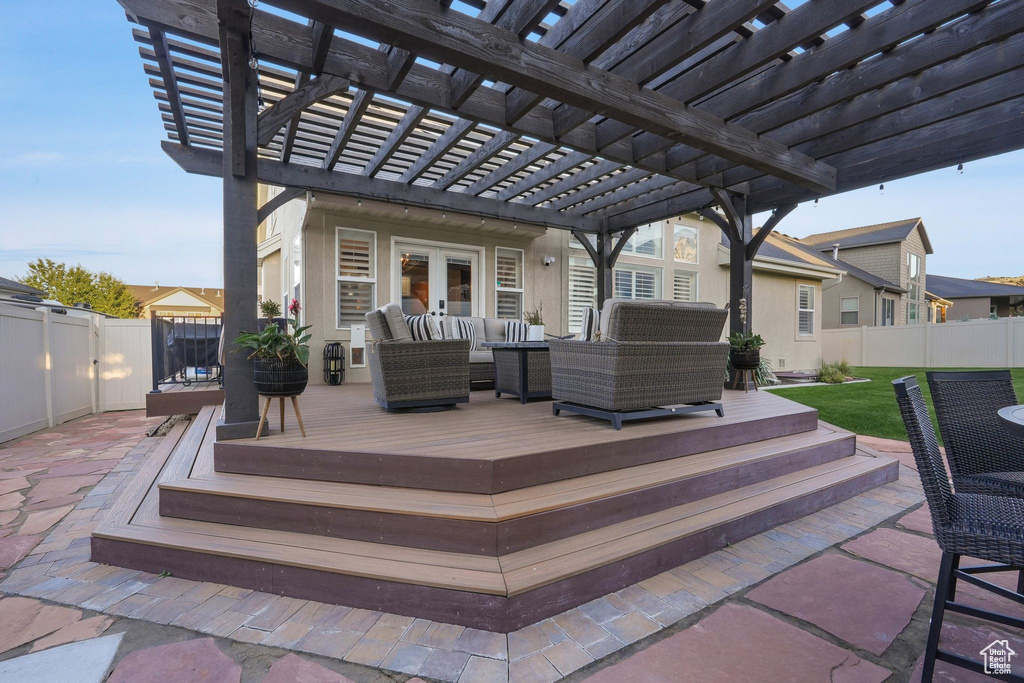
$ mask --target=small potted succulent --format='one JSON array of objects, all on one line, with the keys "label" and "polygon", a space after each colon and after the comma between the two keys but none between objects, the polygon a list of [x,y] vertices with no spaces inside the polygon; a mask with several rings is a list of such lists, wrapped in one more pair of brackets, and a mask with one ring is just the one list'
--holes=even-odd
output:
[{"label": "small potted succulent", "polygon": [[730,350],[730,363],[732,368],[739,370],[756,370],[760,364],[760,350],[766,343],[760,335],[749,332],[734,332],[729,336]]},{"label": "small potted succulent", "polygon": [[537,308],[524,314],[524,321],[528,326],[527,337],[528,341],[544,341],[545,335],[545,329],[542,314],[543,311],[542,304],[539,304]]},{"label": "small potted succulent", "polygon": [[308,382],[309,334],[305,333],[310,326],[298,326],[298,314],[301,309],[298,301],[292,300],[288,310],[295,317],[287,319],[287,325],[283,328],[271,319],[261,332],[252,333],[242,332],[234,342],[239,348],[252,350],[248,357],[254,360],[254,382],[259,394],[265,396],[294,396],[302,393]]}]

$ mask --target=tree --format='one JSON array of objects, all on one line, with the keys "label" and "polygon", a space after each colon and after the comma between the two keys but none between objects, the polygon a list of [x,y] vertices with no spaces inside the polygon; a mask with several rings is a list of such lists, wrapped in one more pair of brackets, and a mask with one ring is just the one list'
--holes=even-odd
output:
[{"label": "tree", "polygon": [[20,279],[22,283],[44,291],[48,297],[69,306],[82,302],[90,304],[95,311],[123,318],[137,318],[141,308],[131,291],[121,280],[106,272],[92,273],[80,265],[71,266],[48,259],[40,258],[30,263],[28,275]]}]

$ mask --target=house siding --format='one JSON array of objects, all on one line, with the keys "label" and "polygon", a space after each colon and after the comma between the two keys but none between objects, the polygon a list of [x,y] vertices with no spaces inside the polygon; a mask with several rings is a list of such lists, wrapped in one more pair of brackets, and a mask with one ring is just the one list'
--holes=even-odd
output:
[{"label": "house siding", "polygon": [[[562,335],[568,332],[569,258],[588,258],[584,249],[570,247],[570,233],[553,228],[535,237],[491,233],[472,227],[450,226],[387,216],[367,215],[315,206],[307,208],[305,201],[293,201],[281,209],[275,228],[281,231],[280,261],[265,257],[263,280],[269,289],[277,276],[283,302],[290,287],[291,251],[296,231],[302,231],[302,285],[303,323],[311,326],[311,383],[322,383],[319,361],[325,342],[350,343],[350,330],[336,328],[335,234],[338,227],[376,232],[376,306],[392,301],[391,257],[393,238],[424,240],[483,248],[482,313],[489,318],[495,316],[495,248],[504,247],[523,250],[524,312],[542,306],[547,332]],[[761,354],[777,368],[783,362],[786,370],[818,368],[821,360],[821,331],[824,309],[821,281],[759,270],[755,262],[753,302],[751,316],[752,327],[768,341]],[[660,259],[621,253],[616,267],[641,266],[661,268],[661,298],[672,298],[674,269],[697,271],[698,300],[725,306],[728,301],[729,268],[722,265],[721,233],[714,224],[689,217],[663,223],[663,255]],[[674,261],[672,226],[676,221],[699,229],[698,265]],[[801,337],[797,332],[797,296],[800,283],[815,287],[815,335]],[[347,368],[346,381],[370,381],[367,368]],[[546,256],[555,257],[552,265],[544,266],[543,261]]]}]

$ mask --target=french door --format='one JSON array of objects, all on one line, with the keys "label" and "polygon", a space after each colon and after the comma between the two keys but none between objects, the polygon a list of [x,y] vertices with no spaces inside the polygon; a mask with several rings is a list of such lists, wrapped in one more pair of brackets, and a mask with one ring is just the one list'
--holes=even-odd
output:
[{"label": "french door", "polygon": [[396,242],[393,258],[399,268],[397,288],[403,312],[408,315],[418,315],[426,313],[438,316],[452,315],[462,317],[480,315],[480,296],[478,284],[479,253],[473,250],[416,243]]}]

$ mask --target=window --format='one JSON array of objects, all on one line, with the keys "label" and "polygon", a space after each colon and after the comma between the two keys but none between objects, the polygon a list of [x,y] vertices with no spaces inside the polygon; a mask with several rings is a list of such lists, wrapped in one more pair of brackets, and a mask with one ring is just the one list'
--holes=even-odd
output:
[{"label": "window", "polygon": [[[570,236],[569,243],[570,247],[581,249],[585,248],[582,244],[576,237],[577,236],[571,234]],[[597,235],[592,233],[585,233],[586,238],[595,249],[597,248]]]},{"label": "window", "polygon": [[573,333],[579,333],[582,329],[582,324],[584,312],[587,308],[597,308],[597,276],[596,269],[588,257],[569,257],[568,312],[568,332]]},{"label": "window", "polygon": [[640,300],[661,298],[661,269],[636,266],[622,266],[614,269],[613,273],[614,287],[614,294],[615,298],[635,299]]},{"label": "window", "polygon": [[622,253],[658,258],[662,258],[663,252],[663,226],[662,222],[658,222],[639,226],[635,232],[629,239],[622,249]]},{"label": "window", "polygon": [[694,227],[678,224],[674,225],[674,260],[676,261],[694,264],[698,264],[698,230]]},{"label": "window", "polygon": [[855,325],[859,324],[859,297],[842,297],[840,300],[840,325]]},{"label": "window", "polygon": [[677,269],[673,271],[673,299],[677,301],[690,302],[696,302],[698,299],[697,282],[697,273],[690,271],[679,270]]},{"label": "window", "polygon": [[907,324],[917,324],[919,321],[919,304],[911,302],[908,302],[907,307]]},{"label": "window", "polygon": [[895,323],[895,300],[890,298],[882,298],[882,315],[881,326],[893,326]]},{"label": "window", "polygon": [[908,296],[910,300],[915,301],[921,301],[921,290],[920,285],[916,284],[910,284]]},{"label": "window", "polygon": [[814,325],[814,316],[815,312],[814,301],[814,287],[810,285],[798,285],[798,336],[813,336],[815,328]]},{"label": "window", "polygon": [[523,250],[498,247],[496,251],[496,318],[522,319],[523,280]]},{"label": "window", "polygon": [[338,228],[336,232],[337,286],[337,327],[341,329],[351,325],[365,323],[365,314],[375,307],[376,265],[376,233],[346,228]]},{"label": "window", "polygon": [[909,253],[907,255],[908,276],[911,281],[920,281],[921,258],[917,254]]}]

